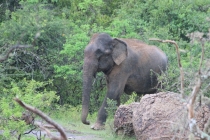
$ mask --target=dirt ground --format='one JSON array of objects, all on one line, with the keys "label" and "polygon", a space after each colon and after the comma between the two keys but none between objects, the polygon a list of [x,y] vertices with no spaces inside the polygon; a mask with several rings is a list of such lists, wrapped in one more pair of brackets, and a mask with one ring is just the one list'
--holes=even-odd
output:
[{"label": "dirt ground", "polygon": [[[91,134],[86,134],[82,133],[78,134],[80,133],[75,133],[67,132],[65,131],[68,138],[68,139],[72,140],[70,139],[75,140],[104,140],[98,136]],[[53,135],[55,135],[59,136],[60,134],[57,132],[52,132]],[[43,135],[47,133],[43,132]]]},{"label": "dirt ground", "polygon": [[[102,140],[104,139],[99,137],[99,136],[91,134],[88,134],[72,130],[68,131],[70,130],[66,130],[65,132],[69,140]],[[33,131],[29,134],[26,135],[30,137],[32,136],[36,138],[45,137],[46,139],[48,138],[46,132],[44,131],[37,131],[35,130]],[[51,134],[55,136],[59,136],[60,134],[57,132],[55,132],[51,131]],[[3,134],[3,130],[0,130],[0,135],[2,135]]]}]

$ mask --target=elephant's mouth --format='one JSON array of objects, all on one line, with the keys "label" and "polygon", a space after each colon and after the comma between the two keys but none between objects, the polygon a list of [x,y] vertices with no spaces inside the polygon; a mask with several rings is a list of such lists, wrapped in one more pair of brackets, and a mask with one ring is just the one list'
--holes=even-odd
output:
[{"label": "elephant's mouth", "polygon": [[99,61],[99,66],[98,67],[97,72],[102,72],[106,75],[109,75],[113,69],[115,65],[116,64],[112,61],[114,60],[106,62],[105,61],[106,64],[105,65],[101,64],[100,63],[104,63]]},{"label": "elephant's mouth", "polygon": [[113,69],[113,67],[111,67],[111,68],[105,71],[103,71],[105,75],[109,75]]}]

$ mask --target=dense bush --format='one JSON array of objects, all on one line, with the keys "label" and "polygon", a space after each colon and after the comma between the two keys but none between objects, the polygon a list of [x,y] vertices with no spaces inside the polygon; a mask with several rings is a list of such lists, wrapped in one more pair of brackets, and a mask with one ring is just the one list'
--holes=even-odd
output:
[{"label": "dense bush", "polygon": [[[31,44],[34,46],[24,50],[17,49],[12,52],[8,60],[1,63],[0,68],[1,75],[0,76],[2,90],[1,98],[2,98],[1,113],[4,107],[2,104],[11,100],[17,94],[5,94],[22,82],[24,78],[28,81],[34,80],[39,83],[52,81],[52,84],[47,84],[37,91],[41,92],[44,88],[48,91],[56,91],[56,95],[60,98],[52,103],[63,105],[68,104],[72,106],[76,106],[81,105],[82,85],[82,77],[83,51],[93,33],[100,32],[107,32],[113,37],[137,38],[153,45],[157,45],[167,54],[169,62],[168,72],[159,78],[160,82],[164,82],[164,90],[179,92],[180,83],[179,80],[179,70],[176,57],[175,49],[172,44],[166,44],[150,41],[149,38],[171,39],[176,41],[180,47],[182,64],[184,68],[186,78],[185,83],[186,92],[189,93],[193,84],[194,76],[198,66],[201,53],[201,44],[198,40],[191,43],[188,35],[192,32],[199,31],[204,33],[204,37],[210,38],[206,33],[210,27],[209,21],[210,7],[209,9],[210,2],[205,0],[184,0],[176,1],[164,0],[160,1],[152,0],[129,0],[131,1],[119,0],[113,1],[105,0],[25,0],[12,4],[12,0],[8,4],[5,0],[0,3],[1,8],[0,13],[5,13],[0,15],[0,54],[3,54],[11,46],[15,44]],[[91,104],[90,112],[93,113],[98,109],[106,93],[105,78],[101,72],[96,77],[91,96]],[[209,68],[209,55],[210,45],[209,40],[205,42],[205,57],[203,70]],[[122,100],[123,104],[129,98],[125,95]],[[205,95],[210,96],[209,90],[204,90]],[[203,90],[208,85],[208,80],[203,85]],[[34,38],[38,32],[40,35],[35,41]],[[30,101],[30,95],[25,99]],[[133,96],[132,100],[135,100]]]},{"label": "dense bush", "polygon": [[46,85],[51,84],[50,82],[38,82],[34,80],[29,80],[23,79],[18,82],[13,81],[9,84],[6,86],[10,88],[5,87],[1,84],[2,89],[0,95],[0,113],[1,111],[0,119],[1,117],[0,124],[0,129],[3,129],[4,131],[2,138],[3,139],[17,139],[21,135],[25,136],[24,135],[25,132],[30,130],[33,125],[26,125],[25,121],[21,119],[21,118],[23,114],[21,113],[25,112],[23,108],[18,105],[12,98],[17,97],[24,101],[24,102],[42,110],[45,111],[49,110],[52,106],[52,103],[57,101],[60,98],[57,96],[55,91],[47,91],[45,88]]}]

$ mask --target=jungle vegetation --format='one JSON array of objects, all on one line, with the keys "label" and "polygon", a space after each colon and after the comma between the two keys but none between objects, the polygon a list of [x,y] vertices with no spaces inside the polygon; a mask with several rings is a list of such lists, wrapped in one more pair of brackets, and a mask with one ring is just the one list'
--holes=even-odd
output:
[{"label": "jungle vegetation", "polygon": [[[179,69],[176,56],[176,49],[172,44],[149,41],[150,38],[168,39],[176,41],[180,48],[182,65],[185,72],[185,95],[189,94],[194,83],[195,73],[198,67],[201,54],[201,46],[203,43],[205,50],[205,57],[202,71],[210,70],[210,38],[209,34],[210,26],[210,1],[206,0],[120,0],[23,0],[1,0],[0,5],[0,57],[4,57],[8,49],[13,46],[18,44],[25,45],[30,45],[30,47],[21,49],[15,49],[10,53],[8,58],[0,63],[0,129],[4,129],[4,133],[0,138],[10,139],[14,139],[31,127],[26,125],[24,121],[17,121],[13,118],[20,118],[24,110],[16,104],[13,98],[18,97],[23,101],[38,108],[43,111],[49,112],[53,110],[66,110],[63,108],[70,108],[75,112],[81,112],[83,51],[85,47],[94,33],[103,32],[109,33],[112,37],[127,38],[137,38],[149,44],[156,45],[162,49],[167,54],[169,62],[168,72],[159,78],[160,82],[164,84],[164,89],[159,90],[166,91],[180,92]],[[97,75],[91,94],[90,109],[90,113],[94,115],[100,106],[106,92],[106,82],[102,73]],[[210,97],[209,84],[210,80],[208,78],[202,85],[203,96]],[[126,103],[130,96],[123,95],[122,99],[122,103]],[[195,36],[192,40],[191,36]]]}]

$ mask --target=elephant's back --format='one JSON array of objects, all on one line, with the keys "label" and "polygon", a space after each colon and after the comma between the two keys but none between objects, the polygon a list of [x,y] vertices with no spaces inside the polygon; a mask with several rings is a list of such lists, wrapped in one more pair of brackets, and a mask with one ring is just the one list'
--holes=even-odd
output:
[{"label": "elephant's back", "polygon": [[148,63],[149,59],[151,61],[157,61],[157,59],[158,59],[162,61],[167,61],[167,57],[165,53],[159,48],[157,46],[149,45],[139,40],[135,39],[121,39],[127,44],[128,48],[128,49],[130,52],[131,57],[134,56],[141,57],[141,59],[139,61],[142,63]]},{"label": "elephant's back", "polygon": [[123,40],[127,45],[127,46],[134,50],[137,50],[149,47],[149,45],[148,45],[144,42],[137,39],[120,39]]},{"label": "elephant's back", "polygon": [[[148,47],[153,49],[144,48],[146,49],[137,49],[136,51],[129,54],[128,55],[130,61],[129,68],[131,68],[133,72],[132,73],[128,78],[124,92],[128,93],[131,91],[136,91],[137,94],[153,93],[156,89],[153,88],[157,85],[157,79],[156,74],[162,74],[161,73],[161,72],[166,70],[167,64],[167,58],[165,54],[156,47],[152,46]],[[155,74],[152,74],[153,71]]]},{"label": "elephant's back", "polygon": [[122,40],[125,42],[126,42],[128,50],[128,57],[127,61],[131,64],[127,64],[135,70],[140,71],[142,72],[139,72],[144,74],[142,75],[145,75],[148,71],[150,76],[150,71],[151,69],[157,72],[158,74],[160,71],[160,66],[162,70],[165,71],[167,66],[167,57],[165,53],[159,48],[157,46],[149,45],[139,40],[135,39],[120,39]]},{"label": "elephant's back", "polygon": [[130,50],[137,53],[137,54],[141,54],[139,53],[147,55],[148,54],[159,55],[164,57],[166,56],[164,52],[159,48],[157,46],[149,45],[142,41],[135,39],[121,39],[125,42],[126,42],[127,45]]},{"label": "elephant's back", "polygon": [[132,71],[130,76],[128,77],[126,85],[124,90],[127,94],[133,91],[135,91],[139,94],[150,93],[156,92],[154,88],[157,84],[157,78],[155,74],[154,73],[151,77],[151,71],[161,74],[161,72],[166,70],[167,64],[167,57],[163,51],[159,48],[155,46],[149,45],[143,42],[136,39],[121,39],[127,44],[128,52],[128,57],[126,62],[127,70],[128,68],[131,72]]}]

